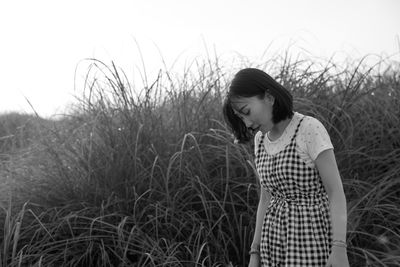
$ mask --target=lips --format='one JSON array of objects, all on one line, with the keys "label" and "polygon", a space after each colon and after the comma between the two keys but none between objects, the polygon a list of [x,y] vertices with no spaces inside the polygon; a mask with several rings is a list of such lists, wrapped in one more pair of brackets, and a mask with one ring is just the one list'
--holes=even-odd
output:
[{"label": "lips", "polygon": [[250,128],[254,133],[259,131],[261,127],[262,126],[259,126],[255,128]]}]

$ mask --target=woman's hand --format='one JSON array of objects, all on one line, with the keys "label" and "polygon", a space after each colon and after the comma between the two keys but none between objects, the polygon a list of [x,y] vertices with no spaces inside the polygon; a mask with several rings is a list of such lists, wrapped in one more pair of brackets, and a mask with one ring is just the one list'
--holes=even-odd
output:
[{"label": "woman's hand", "polygon": [[256,254],[251,254],[249,263],[248,267],[258,267],[262,266],[259,264],[261,264],[260,259],[260,255]]},{"label": "woman's hand", "polygon": [[326,267],[349,267],[348,257],[347,256],[347,252],[346,248],[337,246],[332,246],[332,251],[328,259],[328,261],[326,265]]}]

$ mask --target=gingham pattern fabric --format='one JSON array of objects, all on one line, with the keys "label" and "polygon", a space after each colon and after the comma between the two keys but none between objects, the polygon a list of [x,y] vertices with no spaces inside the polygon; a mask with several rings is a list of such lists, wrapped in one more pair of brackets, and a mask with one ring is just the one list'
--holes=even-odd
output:
[{"label": "gingham pattern fabric", "polygon": [[332,233],[328,197],[317,169],[307,166],[302,160],[296,150],[296,138],[300,125],[304,118],[304,115],[299,122],[290,143],[279,153],[270,156],[264,149],[264,134],[260,135],[260,140],[256,152],[255,164],[259,175],[261,184],[271,195],[271,200],[266,212],[263,223],[260,247],[261,261],[263,267],[325,266],[330,253],[332,238]]}]

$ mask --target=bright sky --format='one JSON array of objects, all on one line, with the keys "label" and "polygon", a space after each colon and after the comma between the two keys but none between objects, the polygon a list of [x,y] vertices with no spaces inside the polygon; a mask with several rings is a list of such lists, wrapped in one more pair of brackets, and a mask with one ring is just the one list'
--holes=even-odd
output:
[{"label": "bright sky", "polygon": [[234,57],[238,53],[251,59],[260,58],[266,49],[274,51],[284,51],[293,41],[298,49],[305,49],[316,57],[328,58],[334,54],[358,58],[370,53],[384,56],[396,54],[396,60],[400,60],[400,1],[396,0],[221,0],[118,0],[108,1],[71,0],[65,1],[46,0],[0,1],[0,112],[13,110],[31,112],[26,96],[41,116],[47,116],[64,111],[64,106],[82,91],[82,83],[78,83],[74,92],[74,77],[76,66],[78,77],[85,76],[88,64],[77,64],[84,59],[93,57],[108,63],[112,60],[129,74],[141,67],[139,47],[149,72],[163,68],[159,50],[170,67],[176,58],[183,62],[189,57],[205,55],[205,46],[225,58]]}]

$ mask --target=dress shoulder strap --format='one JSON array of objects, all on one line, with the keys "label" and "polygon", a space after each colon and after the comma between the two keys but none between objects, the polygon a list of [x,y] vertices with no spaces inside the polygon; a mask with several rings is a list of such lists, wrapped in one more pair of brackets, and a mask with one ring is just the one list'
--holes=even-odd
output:
[{"label": "dress shoulder strap", "polygon": [[264,138],[265,134],[263,133],[261,133],[258,137],[259,141],[258,139],[258,146],[254,148],[256,152],[255,154],[257,155],[260,151],[262,147],[264,142]]},{"label": "dress shoulder strap", "polygon": [[302,121],[304,120],[305,116],[303,115],[299,122],[293,135],[291,141],[295,140],[296,137],[300,127]]}]

